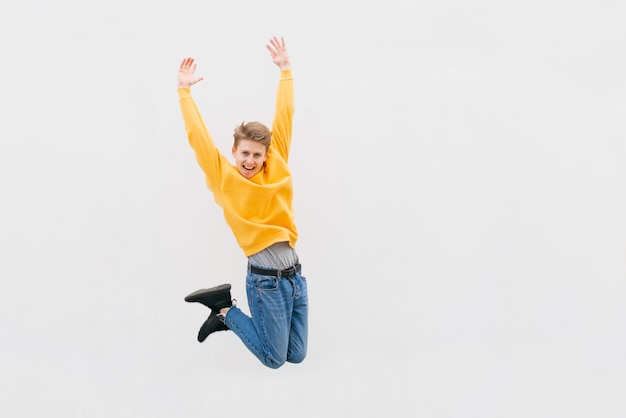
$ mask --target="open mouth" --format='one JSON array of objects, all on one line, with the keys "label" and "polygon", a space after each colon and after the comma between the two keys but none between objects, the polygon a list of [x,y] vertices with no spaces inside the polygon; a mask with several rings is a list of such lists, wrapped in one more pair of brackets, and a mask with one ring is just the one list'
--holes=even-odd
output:
[{"label": "open mouth", "polygon": [[256,168],[255,166],[249,167],[245,165],[242,164],[241,167],[241,173],[246,177],[248,177],[254,174]]}]

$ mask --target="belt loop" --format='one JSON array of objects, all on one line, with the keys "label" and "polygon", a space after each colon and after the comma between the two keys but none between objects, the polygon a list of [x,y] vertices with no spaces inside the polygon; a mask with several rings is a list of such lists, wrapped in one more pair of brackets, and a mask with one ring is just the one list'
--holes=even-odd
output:
[{"label": "belt loop", "polygon": [[282,270],[277,270],[276,276],[278,280],[281,280],[282,276]]}]

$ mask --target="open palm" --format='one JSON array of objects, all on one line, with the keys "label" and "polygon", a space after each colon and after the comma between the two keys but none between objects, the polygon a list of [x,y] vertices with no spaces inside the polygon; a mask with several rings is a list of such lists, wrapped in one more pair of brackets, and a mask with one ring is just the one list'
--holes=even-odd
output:
[{"label": "open palm", "polygon": [[285,43],[283,36],[280,40],[276,37],[274,37],[270,40],[270,44],[267,45],[267,48],[270,52],[273,62],[282,69],[288,69],[290,66],[290,62]]},{"label": "open palm", "polygon": [[187,88],[203,80],[203,77],[195,77],[195,71],[197,66],[195,62],[194,58],[188,57],[183,59],[180,65],[178,73],[178,88]]}]

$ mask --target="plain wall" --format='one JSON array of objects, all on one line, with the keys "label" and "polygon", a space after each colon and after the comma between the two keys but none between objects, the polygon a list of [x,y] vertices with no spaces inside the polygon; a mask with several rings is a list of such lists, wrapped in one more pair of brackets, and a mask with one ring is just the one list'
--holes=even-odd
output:
[{"label": "plain wall", "polygon": [[[615,1],[420,1],[319,2],[270,1],[71,1],[7,1],[0,16],[2,69],[0,75],[0,416],[4,417],[398,417],[603,417],[625,417],[626,283],[626,162],[625,4]],[[245,260],[210,193],[186,139],[176,92],[176,71],[182,58],[193,55],[205,80],[191,90],[218,147],[229,156],[233,127],[245,119],[271,123],[278,72],[264,47],[272,35],[284,36],[292,59],[296,105],[291,163],[294,181],[298,247],[310,293],[310,345],[306,362],[273,370],[263,367],[231,332],[217,333],[200,345],[195,335],[209,312],[201,305],[184,303],[184,296],[199,288],[230,281],[239,304],[247,310],[244,288]]]}]

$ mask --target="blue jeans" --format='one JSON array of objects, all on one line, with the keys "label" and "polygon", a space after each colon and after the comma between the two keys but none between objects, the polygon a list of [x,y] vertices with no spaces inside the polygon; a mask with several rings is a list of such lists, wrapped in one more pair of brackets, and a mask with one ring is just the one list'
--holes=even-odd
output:
[{"label": "blue jeans", "polygon": [[297,363],[302,362],[306,356],[308,333],[308,295],[306,278],[299,273],[281,278],[256,274],[251,272],[248,267],[246,282],[247,297],[251,318],[235,306],[231,307],[225,317],[225,323],[242,341],[246,346],[265,366],[275,369],[280,367],[286,362]]}]

